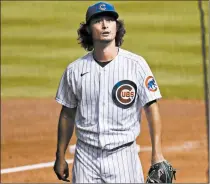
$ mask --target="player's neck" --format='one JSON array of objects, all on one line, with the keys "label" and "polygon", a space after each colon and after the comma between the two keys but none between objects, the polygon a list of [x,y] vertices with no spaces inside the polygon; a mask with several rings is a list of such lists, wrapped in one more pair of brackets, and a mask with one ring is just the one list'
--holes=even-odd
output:
[{"label": "player's neck", "polygon": [[118,52],[118,47],[115,46],[115,44],[108,45],[104,46],[106,45],[101,45],[101,44],[99,45],[94,45],[94,49],[93,54],[94,57],[97,61],[104,62],[112,60],[117,56]]}]

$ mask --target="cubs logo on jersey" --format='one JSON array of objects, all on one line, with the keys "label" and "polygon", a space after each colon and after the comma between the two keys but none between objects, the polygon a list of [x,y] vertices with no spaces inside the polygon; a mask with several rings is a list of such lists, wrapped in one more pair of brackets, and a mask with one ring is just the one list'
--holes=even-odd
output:
[{"label": "cubs logo on jersey", "polygon": [[157,85],[155,80],[153,76],[148,76],[145,81],[145,86],[146,86],[148,90],[153,92],[157,91]]},{"label": "cubs logo on jersey", "polygon": [[132,106],[134,102],[136,97],[137,87],[135,83],[129,80],[122,80],[115,84],[115,85],[112,91],[112,98],[115,104],[120,107],[125,109],[130,107]]}]

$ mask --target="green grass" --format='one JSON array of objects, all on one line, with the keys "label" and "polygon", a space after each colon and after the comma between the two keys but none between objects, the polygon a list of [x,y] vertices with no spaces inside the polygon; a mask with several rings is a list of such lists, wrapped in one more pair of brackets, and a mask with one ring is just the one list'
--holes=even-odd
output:
[{"label": "green grass", "polygon": [[[1,24],[1,95],[3,98],[20,97],[54,97],[59,83],[60,78],[65,68],[68,64],[86,53],[77,42],[77,31],[80,22],[84,20],[86,7],[96,1],[83,2],[63,1],[53,1],[49,2],[35,1],[10,2],[2,1]],[[127,32],[125,36],[122,48],[126,49],[143,56],[149,64],[157,80],[164,98],[195,99],[203,99],[203,74],[201,50],[200,19],[197,1],[187,1],[169,2],[165,1],[159,2],[155,1],[145,2],[115,1],[113,3],[120,15],[120,18],[124,20]],[[206,33],[208,33],[208,2],[203,2],[203,6],[205,13],[205,17]],[[206,34],[207,45],[210,35]]]}]

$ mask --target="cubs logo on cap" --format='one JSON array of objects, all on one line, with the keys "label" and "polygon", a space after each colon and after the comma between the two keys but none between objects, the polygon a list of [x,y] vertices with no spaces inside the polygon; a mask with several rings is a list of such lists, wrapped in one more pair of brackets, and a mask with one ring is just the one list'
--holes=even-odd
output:
[{"label": "cubs logo on cap", "polygon": [[106,4],[100,4],[99,7],[99,9],[103,11],[106,10]]},{"label": "cubs logo on cap", "polygon": [[145,86],[146,86],[148,90],[153,92],[157,91],[157,85],[155,80],[153,76],[148,76],[145,81]]},{"label": "cubs logo on cap", "polygon": [[115,84],[115,85],[112,91],[112,98],[115,104],[120,107],[125,109],[131,107],[135,101],[137,88],[136,84],[132,81],[128,80],[122,80]]}]

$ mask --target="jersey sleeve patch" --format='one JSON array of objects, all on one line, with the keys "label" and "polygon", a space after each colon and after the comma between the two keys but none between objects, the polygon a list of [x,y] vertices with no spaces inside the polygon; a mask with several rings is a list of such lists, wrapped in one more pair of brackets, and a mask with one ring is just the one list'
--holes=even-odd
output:
[{"label": "jersey sleeve patch", "polygon": [[158,87],[156,82],[153,76],[148,76],[145,81],[145,85],[148,90],[152,92],[153,92],[157,91]]}]

